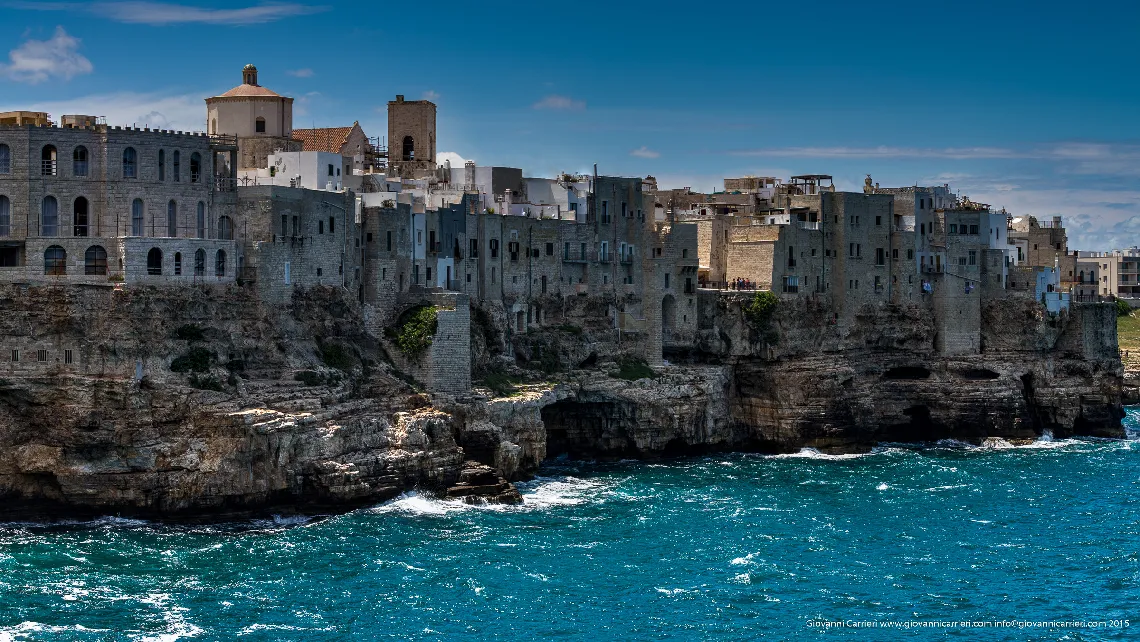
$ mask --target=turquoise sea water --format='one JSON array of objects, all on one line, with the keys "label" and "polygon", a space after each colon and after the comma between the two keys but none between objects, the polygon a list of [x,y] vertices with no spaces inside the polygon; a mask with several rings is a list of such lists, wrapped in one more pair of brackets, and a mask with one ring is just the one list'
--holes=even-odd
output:
[{"label": "turquoise sea water", "polygon": [[[1064,440],[1019,447],[971,448],[945,443],[921,450],[892,446],[864,456],[716,456],[661,463],[555,464],[524,486],[525,506],[476,508],[414,496],[321,521],[268,521],[219,526],[170,526],[110,518],[66,526],[0,524],[0,641],[39,640],[648,639],[769,639],[816,638],[878,640],[921,638],[1081,640],[1126,639],[1140,634],[1140,442]],[[1008,628],[894,630],[851,626],[857,622],[962,622],[1005,622]],[[1018,622],[1093,622],[1093,628],[1018,628]],[[823,621],[846,621],[847,628],[824,628]]]}]

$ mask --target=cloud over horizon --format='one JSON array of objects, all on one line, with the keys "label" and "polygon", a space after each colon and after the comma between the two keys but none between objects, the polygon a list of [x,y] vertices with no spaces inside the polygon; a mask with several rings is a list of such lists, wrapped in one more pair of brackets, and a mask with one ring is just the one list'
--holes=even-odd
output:
[{"label": "cloud over horizon", "polygon": [[90,60],[78,52],[80,40],[68,34],[62,26],[57,26],[52,38],[45,40],[28,39],[15,49],[9,52],[9,63],[0,65],[0,75],[13,81],[36,84],[55,78],[69,80],[74,76],[92,73],[94,67]]},{"label": "cloud over horizon", "polygon": [[289,18],[327,11],[328,7],[307,5],[296,3],[268,3],[240,8],[217,9],[141,0],[122,0],[124,1],[87,3],[69,2],[38,2],[18,1],[8,2],[4,6],[16,9],[42,11],[83,11],[92,15],[103,17],[122,23],[161,26],[192,23],[235,26],[267,23]]},{"label": "cloud over horizon", "polygon": [[546,96],[541,100],[532,105],[533,108],[539,110],[555,110],[576,111],[585,109],[586,103],[580,100],[576,100],[566,96],[552,94]]}]

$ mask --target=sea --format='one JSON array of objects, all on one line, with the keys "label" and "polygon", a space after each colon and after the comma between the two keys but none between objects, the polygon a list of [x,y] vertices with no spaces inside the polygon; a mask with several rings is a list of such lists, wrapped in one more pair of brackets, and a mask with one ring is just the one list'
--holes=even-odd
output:
[{"label": "sea", "polygon": [[778,456],[729,454],[654,462],[553,461],[522,487],[522,506],[471,506],[412,493],[373,507],[324,518],[278,518],[208,525],[176,525],[106,516],[92,521],[0,524],[0,642],[23,640],[583,640],[926,639],[1035,640],[1140,640],[1140,410],[1128,409],[1129,440],[1044,439],[1023,446],[994,441],[981,448],[953,442],[884,445],[867,454],[830,456],[809,450]]}]

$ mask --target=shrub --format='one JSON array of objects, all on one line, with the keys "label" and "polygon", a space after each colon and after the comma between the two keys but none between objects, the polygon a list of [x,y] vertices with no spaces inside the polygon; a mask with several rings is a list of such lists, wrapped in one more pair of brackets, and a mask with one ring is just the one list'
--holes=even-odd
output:
[{"label": "shrub", "polygon": [[185,324],[176,329],[174,335],[176,339],[191,342],[202,341],[204,337],[204,329],[200,326],[196,324]]},{"label": "shrub", "polygon": [[214,357],[213,353],[207,349],[202,347],[195,347],[190,349],[187,353],[175,358],[172,362],[170,367],[172,371],[181,373],[190,372],[194,372],[203,373],[208,371],[210,364]]},{"label": "shrub", "polygon": [[580,326],[572,324],[566,323],[558,326],[557,325],[557,329],[562,331],[573,335],[578,336],[582,335],[584,331]]},{"label": "shrub", "polygon": [[653,379],[658,376],[647,363],[642,359],[634,357],[625,357],[617,360],[618,370],[611,375],[617,378],[630,381],[634,381],[646,378]]},{"label": "shrub", "polygon": [[190,385],[194,388],[202,390],[223,391],[223,387],[220,381],[212,375],[207,375],[200,377],[196,374],[192,374],[189,379]]},{"label": "shrub", "polygon": [[775,294],[769,291],[756,292],[751,301],[742,307],[746,320],[752,325],[757,328],[761,328],[766,327],[771,320],[778,303],[778,299]]},{"label": "shrub", "polygon": [[501,372],[490,372],[485,375],[482,380],[483,384],[492,391],[495,396],[500,397],[510,396],[516,393],[518,388],[513,384],[517,383],[517,379]]},{"label": "shrub", "polygon": [[344,347],[339,344],[333,343],[320,343],[319,347],[321,360],[328,366],[347,372],[351,370],[354,362],[352,357]]},{"label": "shrub", "polygon": [[1132,309],[1130,305],[1126,302],[1117,298],[1116,303],[1116,313],[1118,317],[1126,317],[1131,315]]},{"label": "shrub", "polygon": [[395,331],[395,345],[404,355],[413,360],[418,360],[430,346],[437,329],[437,308],[433,306],[421,306],[407,311],[400,318]]},{"label": "shrub", "polygon": [[319,386],[323,384],[325,379],[321,374],[310,370],[298,371],[294,376],[294,380],[302,382],[307,386]]}]

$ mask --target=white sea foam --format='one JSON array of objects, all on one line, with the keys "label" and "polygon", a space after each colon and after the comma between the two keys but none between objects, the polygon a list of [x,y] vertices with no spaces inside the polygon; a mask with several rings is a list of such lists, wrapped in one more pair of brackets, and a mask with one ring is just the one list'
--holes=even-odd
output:
[{"label": "white sea foam", "polygon": [[766,456],[773,459],[807,459],[830,460],[841,460],[856,459],[873,455],[878,454],[885,451],[879,450],[873,450],[867,453],[825,454],[813,448],[803,448],[795,453],[789,453]]},{"label": "white sea foam", "polygon": [[70,625],[66,626],[50,625],[32,621],[26,621],[11,627],[0,627],[0,642],[22,642],[26,640],[33,640],[40,636],[34,635],[45,633],[61,634],[72,633],[93,633],[108,632],[108,629],[100,629],[88,628],[81,625]]},{"label": "white sea foam", "polygon": [[887,490],[890,488],[888,484],[884,483],[880,483],[877,487],[876,485],[876,490],[882,491]]}]

